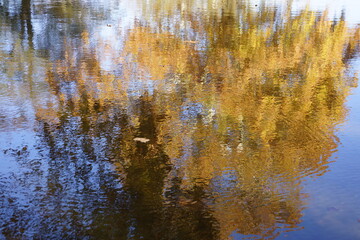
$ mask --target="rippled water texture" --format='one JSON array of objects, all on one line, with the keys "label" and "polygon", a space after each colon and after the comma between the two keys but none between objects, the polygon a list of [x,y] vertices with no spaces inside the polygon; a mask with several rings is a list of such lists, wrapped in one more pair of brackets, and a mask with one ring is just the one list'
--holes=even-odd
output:
[{"label": "rippled water texture", "polygon": [[[357,85],[355,62],[358,56],[360,32],[356,22],[347,23],[346,10],[315,10],[310,5],[281,1],[150,0],[146,1],[36,0],[0,1],[0,239],[283,239],[332,239],[360,239],[360,207],[355,203],[348,208],[333,202],[347,186],[356,186],[360,180],[352,170],[360,169],[359,164],[344,168],[346,159],[355,159],[358,152],[348,153],[345,146],[360,145],[360,133],[350,140],[346,136],[357,129],[346,130],[349,111],[347,100]],[[347,187],[345,200],[360,202],[360,189]],[[335,179],[340,168],[348,178]]]}]

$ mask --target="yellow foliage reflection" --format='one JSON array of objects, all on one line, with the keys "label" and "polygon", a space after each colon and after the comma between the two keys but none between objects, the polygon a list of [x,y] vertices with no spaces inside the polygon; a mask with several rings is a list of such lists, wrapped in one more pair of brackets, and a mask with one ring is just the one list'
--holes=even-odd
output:
[{"label": "yellow foliage reflection", "polygon": [[[301,221],[301,212],[304,207],[301,183],[304,177],[325,174],[330,157],[337,147],[336,126],[344,120],[346,111],[344,104],[350,88],[355,80],[347,72],[347,63],[358,49],[359,29],[349,29],[344,20],[330,21],[326,12],[320,14],[306,9],[294,15],[289,10],[279,13],[276,8],[269,8],[262,4],[257,12],[246,4],[235,12],[220,15],[212,12],[205,16],[198,15],[184,7],[180,15],[174,13],[161,21],[151,24],[137,23],[127,34],[122,52],[111,51],[111,47],[92,49],[88,43],[88,34],[84,31],[81,48],[76,50],[70,43],[64,60],[58,62],[48,69],[47,79],[54,98],[47,109],[37,109],[39,120],[62,126],[65,116],[80,117],[83,133],[96,138],[104,138],[108,145],[106,153],[118,168],[125,188],[130,194],[137,196],[131,206],[138,207],[148,204],[159,216],[142,206],[143,215],[154,220],[154,227],[139,226],[140,236],[156,237],[154,228],[168,219],[176,235],[183,231],[179,224],[194,209],[208,214],[198,216],[211,220],[206,223],[212,234],[209,238],[226,239],[234,232],[245,235],[256,235],[260,238],[274,238],[282,231],[296,229]],[[107,72],[101,68],[101,55],[106,49],[119,61],[120,74]],[[135,212],[132,218],[141,219],[141,214]],[[162,22],[172,22],[166,27],[162,26]],[[188,222],[200,220],[189,217]],[[147,139],[142,142],[135,139]]]}]

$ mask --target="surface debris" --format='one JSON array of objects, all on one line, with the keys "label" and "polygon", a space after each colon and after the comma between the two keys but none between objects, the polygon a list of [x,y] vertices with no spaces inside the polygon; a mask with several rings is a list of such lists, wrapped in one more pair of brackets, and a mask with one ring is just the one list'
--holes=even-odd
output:
[{"label": "surface debris", "polygon": [[150,139],[138,137],[137,137],[133,139],[135,140],[133,141],[140,141],[138,142],[146,143],[150,141]]}]

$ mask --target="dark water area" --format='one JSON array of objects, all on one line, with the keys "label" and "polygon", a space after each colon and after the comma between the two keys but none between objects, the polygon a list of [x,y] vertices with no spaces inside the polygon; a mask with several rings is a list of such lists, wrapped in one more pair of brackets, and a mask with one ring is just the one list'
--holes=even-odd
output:
[{"label": "dark water area", "polygon": [[56,1],[40,0],[0,1],[0,239],[292,239],[360,239],[360,164],[357,157],[360,152],[360,93],[358,89],[360,19],[353,14],[356,3],[349,0],[340,6],[326,8],[297,1],[251,1],[169,0],[103,1],[81,0]]}]

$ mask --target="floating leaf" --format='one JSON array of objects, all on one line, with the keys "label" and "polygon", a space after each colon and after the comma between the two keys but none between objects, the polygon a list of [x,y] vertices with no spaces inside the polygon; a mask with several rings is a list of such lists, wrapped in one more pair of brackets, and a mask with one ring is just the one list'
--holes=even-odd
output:
[{"label": "floating leaf", "polygon": [[133,141],[138,141],[144,143],[146,143],[150,141],[150,139],[138,137],[133,139],[135,140]]}]

